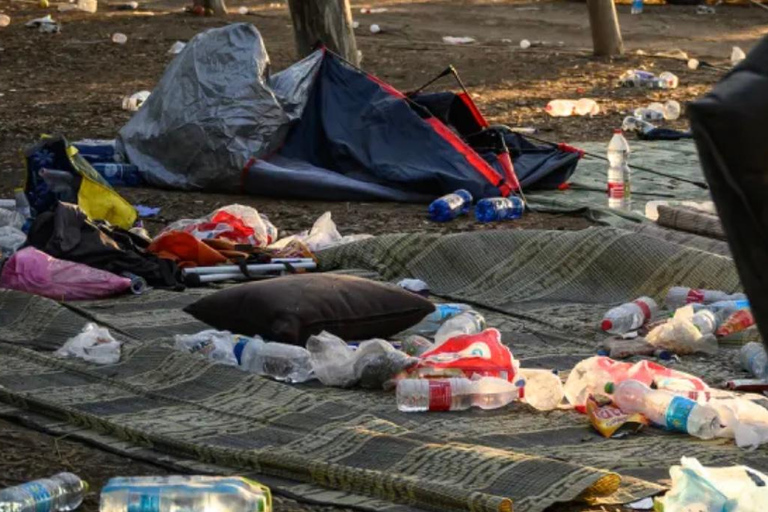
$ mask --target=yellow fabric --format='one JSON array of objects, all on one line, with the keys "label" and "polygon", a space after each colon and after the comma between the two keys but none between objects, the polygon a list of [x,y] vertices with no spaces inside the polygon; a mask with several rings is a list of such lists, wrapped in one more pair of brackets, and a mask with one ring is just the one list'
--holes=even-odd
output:
[{"label": "yellow fabric", "polygon": [[78,203],[88,217],[93,220],[105,220],[114,225],[126,229],[131,229],[137,218],[137,212],[127,201],[114,190],[95,181],[82,174],[82,179],[78,194]]}]

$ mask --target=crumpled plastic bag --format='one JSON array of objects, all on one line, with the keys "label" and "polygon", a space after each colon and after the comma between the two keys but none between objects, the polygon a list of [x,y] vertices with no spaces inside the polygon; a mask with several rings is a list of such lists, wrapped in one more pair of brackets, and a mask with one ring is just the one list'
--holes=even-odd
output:
[{"label": "crumpled plastic bag", "polygon": [[21,230],[11,226],[2,226],[0,229],[0,253],[13,253],[26,242],[27,235]]},{"label": "crumpled plastic bag", "polygon": [[189,233],[201,240],[220,238],[230,240],[236,243],[253,245],[259,247],[266,247],[277,240],[278,230],[267,218],[252,207],[237,204],[233,204],[217,209],[206,217],[198,219],[181,219],[167,226],[161,233],[162,234],[172,231],[181,231]]},{"label": "crumpled plastic bag", "polygon": [[718,434],[718,437],[733,438],[739,447],[749,450],[753,450],[768,442],[768,410],[757,402],[766,401],[766,397],[752,394],[740,395],[721,391],[707,403],[716,409],[723,427]]},{"label": "crumpled plastic bag", "polygon": [[299,240],[307,245],[311,251],[316,252],[336,246],[366,239],[372,238],[372,235],[363,234],[343,236],[341,235],[332,219],[331,212],[326,212],[315,221],[310,231],[305,231],[299,234],[284,238],[274,244],[269,248],[279,249],[295,240]]},{"label": "crumpled plastic bag", "polygon": [[228,331],[220,331],[212,329],[207,330],[191,335],[174,335],[176,349],[200,355],[215,362],[231,366],[238,366],[237,360],[234,354],[234,336]]},{"label": "crumpled plastic bag", "polygon": [[5,264],[0,275],[0,287],[39,295],[56,300],[87,300],[103,298],[126,292],[131,288],[130,278],[123,277],[79,263],[57,259],[32,247],[27,247],[15,253]]},{"label": "crumpled plastic bag", "polygon": [[648,333],[645,340],[656,348],[665,349],[680,355],[696,353],[703,353],[711,355],[717,354],[718,348],[718,343],[714,335],[703,335],[697,327],[691,322],[695,311],[691,305],[678,309],[675,313],[674,317],[665,323],[656,327]]},{"label": "crumpled plastic bag", "polygon": [[23,226],[26,220],[22,214],[15,210],[0,208],[0,227],[4,227],[9,226],[16,229],[20,230]]},{"label": "crumpled plastic bag", "polygon": [[388,389],[391,385],[391,381],[402,372],[416,364],[418,360],[396,349],[389,343],[383,340],[375,339],[362,342],[357,350],[353,350],[343,339],[324,331],[319,334],[312,336],[308,339],[306,347],[310,354],[311,363],[316,377],[326,386],[349,388],[358,384],[365,389]]},{"label": "crumpled plastic bag", "polygon": [[747,466],[715,467],[703,467],[696,458],[682,457],[680,466],[671,466],[670,473],[672,484],[671,489],[664,497],[656,499],[664,512],[763,512],[768,509],[768,476]]},{"label": "crumpled plastic bag", "polygon": [[60,349],[56,351],[56,355],[62,357],[76,357],[86,361],[104,365],[117,363],[120,359],[120,349],[121,345],[110,333],[108,329],[101,327],[94,323],[88,323],[80,334],[66,341]]}]

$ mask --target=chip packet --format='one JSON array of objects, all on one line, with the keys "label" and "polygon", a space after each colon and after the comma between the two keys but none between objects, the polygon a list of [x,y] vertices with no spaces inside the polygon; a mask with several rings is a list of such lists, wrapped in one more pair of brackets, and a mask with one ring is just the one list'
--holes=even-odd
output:
[{"label": "chip packet", "polygon": [[587,414],[592,425],[600,434],[607,438],[620,438],[637,432],[649,423],[647,419],[639,413],[629,414],[624,413],[617,407],[613,405],[610,398],[600,395],[590,395],[587,400],[586,408]]}]

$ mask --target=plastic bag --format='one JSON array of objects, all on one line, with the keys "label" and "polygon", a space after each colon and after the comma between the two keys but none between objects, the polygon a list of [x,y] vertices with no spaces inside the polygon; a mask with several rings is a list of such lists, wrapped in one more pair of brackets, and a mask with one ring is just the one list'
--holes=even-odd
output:
[{"label": "plastic bag", "polygon": [[21,230],[11,226],[2,226],[0,229],[0,253],[13,253],[26,242],[27,235]]},{"label": "plastic bag", "polygon": [[239,366],[234,353],[235,340],[231,332],[225,331],[212,330],[207,330],[191,335],[174,335],[175,348],[181,350],[191,353],[200,355],[215,362],[231,366]]},{"label": "plastic bag", "polygon": [[655,347],[661,349],[665,349],[680,355],[696,353],[703,353],[711,355],[717,354],[718,346],[716,338],[712,335],[702,336],[701,332],[692,321],[694,314],[694,306],[688,305],[676,311],[674,317],[665,323],[654,328],[646,337],[646,341]]},{"label": "plastic bag", "polygon": [[112,337],[108,329],[99,326],[93,323],[88,323],[80,334],[66,341],[60,349],[56,351],[56,355],[63,357],[75,357],[98,364],[112,364],[117,363],[120,359],[120,343]]},{"label": "plastic bag", "polygon": [[680,466],[671,466],[670,473],[672,482],[671,489],[664,497],[656,499],[664,512],[689,512],[693,511],[714,512],[762,512],[768,509],[768,476],[747,466],[715,467],[703,467],[696,458],[682,457]]},{"label": "plastic bag", "polygon": [[450,339],[434,349],[426,352],[421,356],[417,371],[419,377],[465,377],[470,378],[487,376],[501,378],[514,383],[519,367],[519,362],[515,360],[509,348],[502,344],[499,331],[495,329],[487,329],[481,333],[472,335],[458,336]]},{"label": "plastic bag", "polygon": [[326,386],[351,387],[357,384],[366,389],[387,389],[390,382],[406,369],[417,364],[418,360],[396,349],[387,341],[375,339],[362,342],[356,350],[351,349],[342,339],[324,331],[309,338],[307,344],[315,376]]},{"label": "plastic bag", "polygon": [[335,224],[332,219],[331,212],[326,212],[318,218],[310,231],[282,239],[273,245],[272,248],[278,249],[295,240],[303,241],[311,251],[315,252],[336,246],[370,238],[372,235],[361,234],[357,235],[342,236],[337,229]]},{"label": "plastic bag", "polygon": [[0,208],[0,227],[11,227],[20,230],[23,226],[25,222],[25,218],[22,214],[15,210],[11,210],[3,208]]},{"label": "plastic bag", "polygon": [[0,287],[39,295],[57,300],[85,300],[103,298],[126,292],[130,289],[131,280],[111,273],[78,263],[57,259],[32,247],[27,247],[15,253],[5,264],[0,275]]},{"label": "plastic bag", "polygon": [[240,244],[246,244],[263,247],[273,243],[277,238],[278,233],[277,229],[268,219],[253,208],[238,204],[234,204],[217,209],[205,218],[195,219],[182,219],[167,226],[161,234],[173,231],[181,231],[189,233],[201,240],[219,238],[227,239]]}]

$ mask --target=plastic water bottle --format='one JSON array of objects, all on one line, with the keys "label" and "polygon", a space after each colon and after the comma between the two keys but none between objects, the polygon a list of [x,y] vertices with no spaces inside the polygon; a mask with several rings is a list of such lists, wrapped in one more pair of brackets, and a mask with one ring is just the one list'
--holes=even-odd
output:
[{"label": "plastic water bottle", "polygon": [[634,331],[638,329],[656,315],[658,311],[658,307],[655,301],[649,297],[641,297],[633,301],[611,309],[606,313],[601,323],[601,329],[612,334],[622,334]]},{"label": "plastic water bottle", "polygon": [[452,193],[438,198],[429,205],[428,212],[430,220],[437,222],[446,222],[452,220],[460,215],[466,214],[469,210],[473,199],[472,195],[466,189],[460,189]]},{"label": "plastic water bottle", "polygon": [[649,84],[651,88],[664,89],[674,89],[678,87],[679,83],[679,78],[671,72],[662,72],[658,77]]},{"label": "plastic water bottle", "polygon": [[233,350],[236,360],[242,370],[270,377],[276,380],[292,383],[299,383],[307,381],[313,378],[311,361],[309,351],[302,347],[273,342],[267,343],[259,337],[250,338],[242,336],[238,338]]},{"label": "plastic water bottle", "polygon": [[640,108],[636,109],[633,113],[635,117],[647,122],[655,122],[663,120],[664,116],[663,112],[649,106],[649,107]]},{"label": "plastic water bottle", "polygon": [[93,168],[112,186],[137,186],[142,184],[143,180],[137,166],[131,164],[121,163],[92,163]]},{"label": "plastic water bottle", "polygon": [[32,481],[21,485],[0,490],[0,510],[11,512],[66,512],[76,509],[82,502],[84,496],[88,489],[87,483],[72,473],[62,472],[49,478]]},{"label": "plastic water bottle", "polygon": [[619,84],[623,87],[648,87],[657,78],[653,73],[641,70],[629,70],[622,74],[619,80]]},{"label": "plastic water bottle", "polygon": [[101,492],[100,512],[171,512],[185,510],[194,511],[239,512],[272,512],[272,502],[270,490],[266,487],[253,481],[240,477],[177,476],[165,477],[123,477],[110,479]]},{"label": "plastic water bottle", "polygon": [[478,334],[484,330],[486,326],[486,322],[483,316],[475,311],[470,310],[452,318],[445,322],[439,329],[435,335],[435,345],[438,346],[448,340],[458,336]]},{"label": "plastic water bottle", "polygon": [[625,132],[648,133],[657,127],[651,123],[644,120],[640,118],[632,116],[627,116],[629,117],[625,117],[622,123],[622,130]]},{"label": "plastic water bottle", "polygon": [[768,355],[762,343],[756,342],[750,342],[743,346],[740,352],[739,357],[742,367],[759,379],[768,379]]},{"label": "plastic water bottle", "polygon": [[686,287],[671,287],[667,294],[665,302],[666,306],[670,309],[677,309],[687,304],[696,303],[708,304],[725,301],[746,299],[745,295],[740,293],[734,294],[728,294],[722,291],[701,289],[694,289]]},{"label": "plastic water bottle", "polygon": [[517,219],[522,217],[525,207],[524,201],[520,198],[516,196],[493,198],[488,198],[478,201],[475,207],[475,214],[476,220],[483,223]]},{"label": "plastic water bottle", "polygon": [[691,321],[697,328],[702,335],[714,334],[718,327],[720,322],[716,314],[709,310],[704,309],[697,312],[692,316]]},{"label": "plastic water bottle", "polygon": [[519,398],[521,393],[520,387],[504,379],[492,377],[484,377],[475,381],[465,378],[435,379],[403,379],[398,382],[396,393],[397,407],[402,412],[449,411],[466,410],[473,406],[485,409],[494,409],[502,407]]},{"label": "plastic water bottle", "polygon": [[631,14],[635,15],[636,14],[640,14],[643,12],[644,2],[643,0],[634,0],[632,1],[631,10]]},{"label": "plastic water bottle", "polygon": [[435,311],[426,316],[422,321],[407,330],[407,332],[425,335],[430,335],[436,333],[443,324],[448,320],[463,313],[471,310],[471,306],[464,304],[452,303],[446,304],[435,304]]},{"label": "plastic water bottle", "polygon": [[546,113],[553,117],[567,117],[572,116],[576,107],[576,102],[572,100],[561,100],[559,99],[550,101],[545,108]]},{"label": "plastic water bottle", "polygon": [[630,150],[628,143],[622,134],[622,130],[615,130],[614,134],[607,148],[607,157],[609,162],[609,166],[607,176],[607,185],[608,203],[610,208],[625,209],[631,205],[630,172],[628,161]]},{"label": "plastic water bottle", "polygon": [[564,397],[564,391],[563,384],[559,376],[552,371],[543,369],[523,369],[519,369],[520,375],[524,382],[522,400],[538,410],[545,411],[556,409],[560,404]]},{"label": "plastic water bottle", "polygon": [[702,405],[691,399],[663,390],[653,390],[643,383],[635,380],[626,380],[614,386],[611,382],[606,387],[606,392],[612,393],[614,403],[625,413],[641,413],[655,424],[665,427],[670,430],[681,431],[702,439],[713,439],[720,429],[720,419],[715,409],[707,405]]}]

